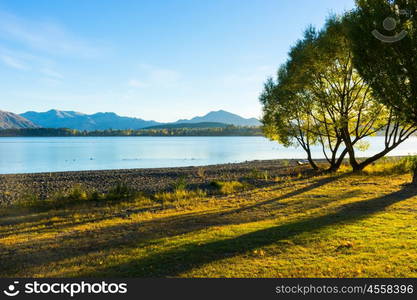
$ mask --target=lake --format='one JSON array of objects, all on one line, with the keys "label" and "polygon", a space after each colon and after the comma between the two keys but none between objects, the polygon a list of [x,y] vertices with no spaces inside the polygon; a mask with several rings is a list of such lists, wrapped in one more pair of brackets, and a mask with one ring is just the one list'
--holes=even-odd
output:
[{"label": "lake", "polygon": [[[19,137],[15,138],[0,138],[0,174],[46,172],[92,170],[171,167],[194,166],[241,162],[249,160],[284,159],[305,159],[305,152],[300,148],[286,148],[276,143],[262,137]],[[413,137],[394,150],[390,155],[402,155],[415,154],[417,150],[417,138]],[[368,139],[371,143],[371,148],[364,152],[358,152],[358,156],[369,156],[383,148],[383,137],[373,137]],[[315,158],[324,158],[320,148],[313,148],[313,154]]]}]

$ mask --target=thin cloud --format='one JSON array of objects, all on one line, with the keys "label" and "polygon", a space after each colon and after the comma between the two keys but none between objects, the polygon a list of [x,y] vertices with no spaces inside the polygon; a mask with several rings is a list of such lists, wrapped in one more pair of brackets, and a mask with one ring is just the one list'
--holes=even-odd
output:
[{"label": "thin cloud", "polygon": [[38,73],[44,77],[59,80],[63,79],[65,77],[55,69],[55,64],[52,60],[25,52],[20,51],[13,49],[9,49],[4,47],[0,47],[0,62],[9,67],[21,71],[29,71]]},{"label": "thin cloud", "polygon": [[136,79],[131,79],[130,81],[129,79],[128,86],[135,88],[140,88],[148,86],[144,83]]},{"label": "thin cloud", "polygon": [[269,76],[273,75],[275,69],[269,66],[260,66],[251,70],[245,70],[238,73],[230,74],[223,77],[223,82],[228,85],[235,85],[246,86],[250,85],[251,86],[255,86],[262,85],[266,80]]},{"label": "thin cloud", "polygon": [[139,75],[135,78],[128,80],[128,86],[136,88],[153,87],[157,87],[170,88],[177,87],[181,82],[182,77],[180,73],[174,70],[164,68],[160,68],[152,65],[146,64],[141,64],[139,67]]},{"label": "thin cloud", "polygon": [[84,40],[73,35],[62,27],[61,25],[49,22],[43,22],[27,20],[18,17],[12,14],[0,11],[0,39],[11,41],[21,44],[33,50],[35,50],[58,56],[65,55],[71,55],[79,57],[93,57],[98,55],[99,53],[98,47],[94,47]]},{"label": "thin cloud", "polygon": [[56,71],[52,69],[48,68],[42,68],[40,71],[42,74],[48,77],[55,79],[63,79],[64,77],[63,75]]},{"label": "thin cloud", "polygon": [[0,53],[0,61],[4,63],[6,65],[12,68],[19,70],[27,70],[28,68],[24,63],[17,59],[13,57],[3,54]]}]

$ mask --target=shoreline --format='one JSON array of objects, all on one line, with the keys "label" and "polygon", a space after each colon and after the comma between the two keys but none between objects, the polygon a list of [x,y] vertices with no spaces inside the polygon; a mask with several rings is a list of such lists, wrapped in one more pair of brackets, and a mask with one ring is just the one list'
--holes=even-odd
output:
[{"label": "shoreline", "polygon": [[[101,193],[106,193],[118,185],[126,186],[138,192],[149,193],[155,193],[167,191],[171,191],[179,180],[185,180],[188,189],[210,189],[210,183],[216,180],[224,181],[243,180],[256,187],[261,187],[273,184],[276,177],[291,176],[298,172],[310,169],[309,163],[299,166],[300,159],[275,159],[273,160],[256,160],[237,163],[231,163],[201,166],[121,169],[72,171],[31,173],[0,174],[0,205],[7,205],[28,196],[45,199],[58,193],[66,193],[77,187]],[[326,163],[325,159],[316,159],[316,163]],[[406,156],[393,156],[389,159],[399,159]],[[264,179],[266,173],[268,180]]]},{"label": "shoreline", "polygon": [[237,180],[245,178],[256,180],[256,176],[267,173],[269,177],[282,176],[288,170],[298,166],[297,159],[278,159],[274,160],[258,160],[235,163],[201,166],[158,168],[127,169],[76,171],[32,173],[10,174],[0,174],[0,204],[10,204],[28,195],[35,196],[43,200],[58,193],[64,193],[79,185],[89,190],[94,190],[101,193],[105,193],[119,184],[128,186],[139,192],[152,193],[170,190],[179,179],[185,179],[189,188],[208,187],[213,180]]}]

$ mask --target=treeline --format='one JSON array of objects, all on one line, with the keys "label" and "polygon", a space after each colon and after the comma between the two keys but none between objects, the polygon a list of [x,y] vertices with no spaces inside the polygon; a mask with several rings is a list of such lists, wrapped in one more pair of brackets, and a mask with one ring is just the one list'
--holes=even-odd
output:
[{"label": "treeline", "polygon": [[260,127],[240,127],[231,125],[223,128],[169,128],[151,129],[129,130],[112,130],[82,131],[74,129],[62,128],[56,129],[52,128],[10,129],[6,129],[0,130],[0,137],[48,137],[85,136],[263,136],[262,131]]}]

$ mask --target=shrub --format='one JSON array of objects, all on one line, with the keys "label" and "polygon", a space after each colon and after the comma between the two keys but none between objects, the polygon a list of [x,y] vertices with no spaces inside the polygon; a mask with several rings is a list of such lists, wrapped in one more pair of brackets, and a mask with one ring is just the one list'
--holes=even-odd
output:
[{"label": "shrub", "polygon": [[111,189],[107,194],[102,197],[102,200],[116,201],[119,200],[128,200],[133,198],[136,196],[136,192],[131,188],[123,184],[118,184],[118,185]]},{"label": "shrub", "polygon": [[211,186],[215,187],[221,194],[225,194],[225,195],[237,192],[244,190],[247,186],[247,185],[237,181],[215,181],[211,183]]},{"label": "shrub", "polygon": [[256,169],[252,169],[248,176],[250,179],[258,179],[265,180],[265,181],[269,180],[270,176],[268,171],[267,170],[263,171],[260,171]]},{"label": "shrub", "polygon": [[121,184],[119,184],[111,189],[106,194],[102,194],[96,191],[89,191],[81,186],[79,185],[74,187],[66,192],[60,192],[46,199],[42,199],[30,194],[24,196],[14,205],[18,207],[24,207],[44,210],[51,209],[57,209],[65,207],[84,203],[95,202],[129,201],[138,199],[142,201],[145,196],[137,194],[133,189]]},{"label": "shrub", "polygon": [[191,206],[197,204],[198,200],[206,196],[205,192],[199,189],[194,191],[190,191],[183,189],[177,189],[172,192],[166,192],[158,193],[154,195],[155,200],[161,203],[164,208],[169,207],[175,207],[177,208]]},{"label": "shrub", "polygon": [[174,191],[181,190],[186,190],[186,189],[188,185],[185,177],[183,176],[181,176],[173,185],[173,187]]},{"label": "shrub", "polygon": [[411,172],[415,173],[417,170],[417,156],[409,156],[404,159],[407,167]]},{"label": "shrub", "polygon": [[205,169],[201,167],[197,169],[197,176],[202,179],[205,179],[206,175],[205,177]]},{"label": "shrub", "polygon": [[39,198],[39,197],[32,193],[26,193],[19,199],[17,200],[15,204],[12,204],[12,206],[23,207],[21,208],[25,207],[29,208],[35,206],[41,201]]}]

